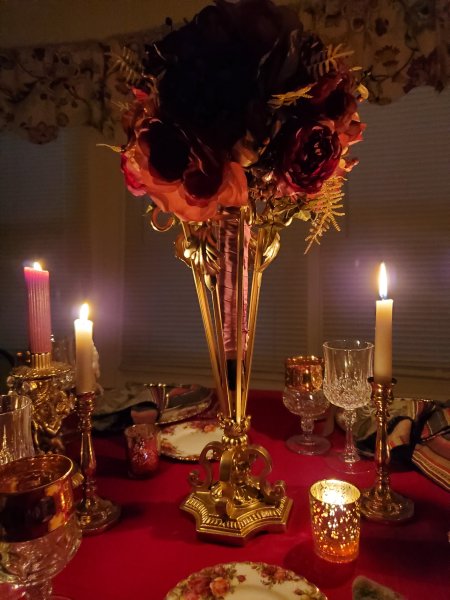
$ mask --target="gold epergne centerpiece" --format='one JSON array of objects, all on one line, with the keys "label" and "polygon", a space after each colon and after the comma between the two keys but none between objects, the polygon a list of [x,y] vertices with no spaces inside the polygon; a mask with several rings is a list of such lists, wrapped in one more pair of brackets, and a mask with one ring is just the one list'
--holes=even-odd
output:
[{"label": "gold epergne centerpiece", "polygon": [[32,422],[33,440],[36,452],[64,452],[64,445],[61,434],[61,427],[64,419],[74,409],[75,397],[73,393],[74,381],[74,368],[69,364],[52,360],[51,353],[32,353],[30,365],[23,365],[13,368],[7,380],[9,388],[17,393],[29,396],[33,404]]},{"label": "gold epergne centerpiece", "polygon": [[[206,474],[203,480],[197,471],[191,474],[192,492],[182,505],[182,509],[194,515],[198,532],[203,535],[219,536],[222,540],[241,543],[250,535],[262,530],[273,531],[285,529],[292,503],[286,495],[284,482],[279,481],[272,485],[266,479],[272,468],[271,458],[263,447],[249,443],[250,416],[246,413],[256,326],[257,311],[263,271],[276,255],[279,245],[277,232],[272,239],[262,228],[252,237],[250,213],[245,207],[224,214],[223,219],[207,227],[183,223],[183,232],[176,241],[176,255],[192,269],[210,356],[215,385],[220,405],[219,421],[223,429],[222,443],[212,442],[203,449],[199,461]],[[253,266],[253,279],[247,320],[247,287],[249,263]],[[218,476],[214,478],[210,458],[219,459]]]},{"label": "gold epergne centerpiece", "polygon": [[[224,429],[223,442],[205,447],[200,460],[207,474],[203,480],[198,474],[192,476],[194,490],[181,507],[195,516],[199,533],[240,542],[256,531],[285,528],[291,505],[282,483],[268,484],[271,460],[265,449],[248,443],[249,420],[247,405],[262,273],[277,254],[280,244],[280,231],[295,219],[311,222],[307,238],[308,248],[332,226],[339,229],[335,218],[342,215],[343,181],[357,161],[350,158],[349,147],[361,139],[364,128],[357,112],[358,102],[367,97],[367,91],[346,60],[353,52],[325,45],[315,34],[305,31],[295,11],[267,0],[218,2],[204,8],[194,19],[148,47],[142,56],[126,48],[116,62],[129,84],[134,97],[121,117],[127,139],[123,146],[112,148],[121,153],[121,166],[128,190],[135,196],[149,195],[152,227],[162,232],[179,223],[183,230],[176,243],[176,254],[192,269],[220,405],[220,421]],[[218,475],[213,477],[208,455],[219,459]],[[248,273],[253,270],[250,298],[247,303]]]},{"label": "gold epergne centerpiece", "polygon": [[375,455],[376,479],[373,487],[363,490],[361,497],[361,513],[370,520],[388,523],[402,522],[412,517],[414,513],[414,505],[411,500],[393,491],[390,486],[390,476],[389,471],[390,453],[387,429],[389,414],[389,406],[393,399],[393,387],[396,382],[394,378],[390,384],[376,383],[370,378],[372,389],[371,399],[375,404],[377,425]]}]

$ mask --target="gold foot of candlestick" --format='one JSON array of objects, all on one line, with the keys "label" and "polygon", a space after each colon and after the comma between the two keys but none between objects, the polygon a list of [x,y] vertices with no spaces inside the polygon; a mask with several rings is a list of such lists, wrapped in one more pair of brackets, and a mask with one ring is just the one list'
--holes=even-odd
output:
[{"label": "gold foot of candlestick", "polygon": [[[250,417],[245,417],[240,425],[231,419],[221,419],[224,433],[222,442],[212,442],[203,449],[199,461],[206,473],[205,479],[201,481],[198,472],[191,473],[191,483],[194,490],[180,507],[195,517],[197,532],[203,537],[239,545],[244,544],[249,537],[261,531],[285,531],[292,503],[291,499],[286,496],[284,482],[278,482],[271,486],[266,479],[272,468],[271,459],[265,448],[255,445],[249,445],[246,433],[249,426]],[[219,459],[219,480],[213,481],[213,467],[208,458]],[[259,473],[253,473],[252,465],[259,463]]]},{"label": "gold foot of candlestick", "polygon": [[414,505],[412,501],[391,490],[389,470],[390,454],[387,432],[388,414],[388,408],[393,399],[392,387],[397,382],[393,379],[391,384],[376,384],[371,377],[370,382],[372,386],[372,398],[376,409],[377,429],[375,455],[376,479],[374,487],[363,490],[361,497],[361,512],[368,520],[387,523],[398,523],[411,518],[414,513]]},{"label": "gold foot of candlestick", "polygon": [[81,446],[80,469],[84,479],[82,487],[82,498],[77,507],[77,514],[80,527],[84,535],[93,535],[103,532],[118,521],[121,511],[120,507],[112,502],[101,498],[97,495],[95,475],[96,471],[96,461],[92,441],[92,413],[94,405],[95,392],[89,392],[77,396],[77,410],[79,417],[79,428],[81,432]]}]

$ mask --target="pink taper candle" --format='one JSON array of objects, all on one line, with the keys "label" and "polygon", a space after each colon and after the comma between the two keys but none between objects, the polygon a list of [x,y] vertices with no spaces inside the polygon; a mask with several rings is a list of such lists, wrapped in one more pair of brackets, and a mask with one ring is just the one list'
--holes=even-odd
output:
[{"label": "pink taper candle", "polygon": [[94,391],[95,385],[95,378],[93,366],[93,322],[88,319],[89,313],[89,306],[85,302],[80,309],[80,318],[74,321],[76,350],[76,391],[77,395],[83,394]]},{"label": "pink taper candle", "polygon": [[392,379],[392,322],[393,300],[387,298],[387,274],[385,264],[381,262],[379,276],[379,293],[382,300],[376,301],[376,318],[375,341],[374,366],[374,379],[375,383],[384,384],[390,384]]},{"label": "pink taper candle", "polygon": [[35,262],[32,267],[24,267],[24,272],[27,289],[28,299],[28,309],[29,339],[30,351],[35,354],[47,353],[51,352],[51,319],[50,302],[49,279],[49,272],[42,269],[40,264]]}]

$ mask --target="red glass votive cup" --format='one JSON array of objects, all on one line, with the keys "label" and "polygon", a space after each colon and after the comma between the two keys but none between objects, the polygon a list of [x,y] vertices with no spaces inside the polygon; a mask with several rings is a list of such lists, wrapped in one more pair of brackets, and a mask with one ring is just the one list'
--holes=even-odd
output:
[{"label": "red glass votive cup", "polygon": [[160,430],[156,425],[145,423],[132,425],[126,428],[124,432],[127,446],[127,461],[128,475],[132,478],[145,478],[150,476],[157,470],[159,462],[160,444]]}]

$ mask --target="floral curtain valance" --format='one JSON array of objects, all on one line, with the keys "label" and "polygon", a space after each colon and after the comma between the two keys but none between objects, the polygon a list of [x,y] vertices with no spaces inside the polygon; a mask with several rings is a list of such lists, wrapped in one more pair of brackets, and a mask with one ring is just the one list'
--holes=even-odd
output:
[{"label": "floral curtain valance", "polygon": [[[103,132],[108,139],[113,138],[123,103],[128,100],[128,89],[123,75],[115,67],[116,59],[126,44],[141,53],[145,44],[160,37],[162,30],[154,30],[125,39],[112,39],[102,42],[0,50],[0,131],[13,130],[22,134],[35,143],[45,143],[55,139],[60,128],[76,125],[90,125]],[[316,31],[326,43],[337,44],[341,43],[354,50],[353,63],[363,68],[367,75],[366,83],[370,93],[369,101],[386,105],[418,86],[430,85],[440,92],[448,82],[449,60],[450,0],[304,0],[296,3],[305,28]]]}]

